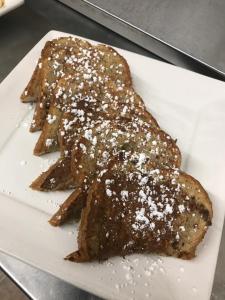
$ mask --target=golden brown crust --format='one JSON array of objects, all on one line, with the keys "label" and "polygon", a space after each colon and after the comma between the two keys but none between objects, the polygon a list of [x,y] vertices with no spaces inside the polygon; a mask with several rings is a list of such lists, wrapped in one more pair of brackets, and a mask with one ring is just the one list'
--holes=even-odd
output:
[{"label": "golden brown crust", "polygon": [[39,92],[39,81],[40,75],[39,75],[41,71],[39,67],[40,62],[41,64],[42,59],[40,58],[36,67],[28,84],[24,90],[21,96],[21,101],[24,103],[33,102],[37,101],[37,99]]},{"label": "golden brown crust", "polygon": [[62,113],[56,106],[52,105],[49,109],[47,118],[45,123],[44,124],[42,131],[36,144],[34,150],[34,155],[35,155],[39,156],[47,153],[54,152],[59,150],[58,135],[58,129],[61,119]]},{"label": "golden brown crust", "polygon": [[67,199],[60,207],[58,211],[53,215],[49,221],[49,223],[53,226],[60,226],[72,216],[73,218],[78,219],[80,218],[80,215],[83,208],[83,204],[85,203],[83,199],[82,189],[81,188],[77,188]]},{"label": "golden brown crust", "polygon": [[45,98],[45,100],[42,99],[42,95],[39,95],[37,99],[37,101],[34,112],[32,121],[30,127],[30,132],[36,132],[42,130],[43,127],[45,123],[46,118],[47,108],[48,105]]},{"label": "golden brown crust", "polygon": [[41,55],[39,59],[35,69],[30,80],[28,84],[24,90],[21,96],[21,101],[25,103],[30,102],[36,102],[42,93],[43,93],[42,88],[43,73],[45,70],[45,64],[46,60],[48,57],[49,53],[51,53],[53,47],[53,43],[51,41],[47,41],[44,47],[41,52]]},{"label": "golden brown crust", "polygon": [[[73,253],[72,253],[65,257],[66,261],[67,260],[78,262],[83,262],[91,260],[92,256],[96,256],[99,250],[100,236],[101,228],[103,223],[103,219],[101,213],[103,212],[102,207],[98,206],[98,210],[95,210],[94,209],[94,201],[89,200],[92,198],[92,192],[96,189],[95,185],[93,185],[89,194],[87,202],[85,207],[82,211],[81,217],[81,221],[78,234],[78,240],[77,238],[79,250]],[[89,222],[91,215],[93,218],[93,222]],[[93,210],[95,211],[93,215]]]},{"label": "golden brown crust", "polygon": [[68,169],[70,169],[70,162],[71,161],[66,158],[61,158],[63,159],[60,159],[54,164],[46,171],[41,174],[30,186],[32,189],[40,191],[50,191],[61,190],[70,189],[75,187],[73,177],[71,176],[71,172],[67,172]]}]

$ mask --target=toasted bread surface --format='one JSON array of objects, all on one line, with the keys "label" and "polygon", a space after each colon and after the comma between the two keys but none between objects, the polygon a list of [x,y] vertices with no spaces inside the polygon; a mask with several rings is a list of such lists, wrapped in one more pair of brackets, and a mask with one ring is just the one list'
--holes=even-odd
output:
[{"label": "toasted bread surface", "polygon": [[41,174],[38,178],[34,180],[30,186],[32,189],[42,191],[49,191],[62,190],[75,188],[73,176],[72,178],[71,173],[66,171],[70,168],[70,159],[65,158],[61,158],[46,171]]},{"label": "toasted bread surface", "polygon": [[166,168],[154,169],[149,164],[149,169],[137,170],[136,168],[129,172],[123,172],[124,168],[118,165],[110,168],[101,176],[96,179],[92,185],[88,195],[87,205],[82,212],[81,222],[79,231],[78,244],[79,250],[66,258],[77,262],[95,260],[103,260],[116,255],[124,256],[133,253],[155,253],[172,256],[185,259],[192,259],[195,255],[195,251],[197,246],[203,238],[212,219],[212,208],[211,203],[207,194],[199,182],[189,175],[182,172],[176,169]]},{"label": "toasted bread surface", "polygon": [[81,212],[83,208],[86,203],[86,195],[82,190],[82,188],[78,187],[80,188],[75,189],[62,205],[60,207],[58,211],[53,215],[49,221],[49,223],[53,226],[59,226],[65,223],[70,217],[74,219],[80,219]]},{"label": "toasted bread surface", "polygon": [[[124,58],[120,56],[117,52],[110,47],[104,45],[92,46],[77,39],[72,39],[69,44],[62,48],[60,43],[54,42],[52,47],[56,53],[55,57],[53,51],[45,55],[46,59],[42,65],[41,93],[38,100],[30,130],[33,132],[42,129],[48,117],[47,112],[53,105],[58,107],[58,115],[61,107],[61,115],[62,113],[62,102],[59,98],[61,96],[68,99],[68,101],[63,101],[65,106],[69,107],[69,98],[72,97],[71,91],[73,90],[73,94],[75,95],[79,94],[79,90],[85,90],[82,86],[83,86],[84,81],[87,82],[86,87],[86,95],[90,94],[90,87],[95,96],[100,99],[100,95],[95,88],[109,79],[117,81],[117,85],[127,86],[131,86],[131,80],[129,68]],[[45,126],[38,146],[40,154],[44,154],[45,148],[40,149],[40,146],[44,144],[44,137],[48,137],[48,126]],[[72,118],[67,113],[64,119]],[[79,52],[74,45],[74,44],[79,46]],[[106,64],[110,62],[110,67]],[[54,147],[50,149],[54,152]],[[65,61],[61,61],[63,57]],[[56,138],[57,134],[55,134],[55,142]],[[57,127],[55,125],[51,127]],[[59,100],[57,104],[57,99]]]},{"label": "toasted bread surface", "polygon": [[[163,131],[157,128],[153,128],[151,124],[139,119],[127,119],[123,118],[117,122],[110,120],[105,120],[92,129],[87,129],[80,138],[73,150],[71,165],[71,171],[77,186],[83,186],[82,191],[82,199],[86,202],[87,191],[90,185],[97,174],[106,168],[110,160],[113,160],[115,156],[119,155],[122,160],[127,160],[127,165],[131,164],[141,168],[145,164],[150,161],[152,165],[159,166],[180,167],[181,159],[181,154],[174,140],[167,134]],[[80,204],[75,198],[74,201],[65,201],[64,206],[69,211],[73,209],[77,210],[75,206]],[[60,208],[56,215],[58,216],[62,210]],[[63,222],[67,221],[64,213]],[[62,225],[62,222],[57,224]]]}]

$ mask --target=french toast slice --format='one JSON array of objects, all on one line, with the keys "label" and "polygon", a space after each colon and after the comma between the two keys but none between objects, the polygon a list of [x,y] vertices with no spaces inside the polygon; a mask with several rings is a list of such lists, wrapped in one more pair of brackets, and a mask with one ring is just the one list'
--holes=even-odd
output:
[{"label": "french toast slice", "polygon": [[[168,166],[174,168],[179,168],[181,164],[181,153],[175,141],[169,135],[159,128],[153,127],[148,123],[138,118],[130,119],[122,118],[116,122],[111,120],[107,120],[92,129],[87,129],[75,145],[72,157],[71,168],[76,182],[83,182],[83,178],[92,174],[99,167],[104,169],[106,163],[115,156],[119,154],[123,159],[123,157],[141,166],[146,162],[150,161],[152,165],[156,165]],[[142,154],[140,162],[139,154]]]},{"label": "french toast slice", "polygon": [[79,64],[79,60],[82,59],[83,53],[84,50],[88,50],[91,46],[87,41],[69,37],[52,40],[46,43],[47,46],[43,49],[46,50],[42,53],[41,74],[39,80],[40,88],[40,92],[37,99],[37,103],[33,119],[31,126],[30,131],[36,131],[42,129],[44,124],[48,109],[50,106],[52,97],[54,93],[55,88],[59,79],[66,75],[69,76],[70,73],[74,74],[74,71]]},{"label": "french toast slice", "polygon": [[117,89],[120,88],[121,84],[116,84],[110,81],[101,86],[97,85],[94,89],[93,85],[90,90],[84,81],[82,92],[76,89],[76,84],[73,85],[73,89],[74,101],[68,106],[70,106],[62,116],[59,134],[59,140],[60,148],[62,153],[66,150],[71,152],[74,143],[86,128],[93,127],[98,123],[108,119],[117,120],[121,118],[136,118],[148,120],[150,126],[159,127],[156,121],[151,114],[147,112],[142,99],[137,95],[133,89],[128,86],[121,91]]},{"label": "french toast slice", "polygon": [[[51,41],[54,51],[46,54],[46,58],[42,64],[43,65],[42,80],[41,79],[42,87],[42,92],[38,102],[36,108],[30,130],[35,131],[42,129],[44,122],[45,122],[46,112],[51,104],[52,93],[54,94],[55,87],[59,79],[65,77],[66,79],[80,76],[80,84],[91,76],[91,80],[98,80],[102,83],[101,75],[106,76],[119,82],[123,85],[127,86],[131,86],[131,78],[128,64],[125,59],[121,56],[111,47],[104,45],[92,46],[87,42],[83,40],[73,38],[61,38],[60,39]],[[109,68],[105,69],[106,61],[110,64]],[[92,70],[92,76],[88,71]],[[83,66],[85,72],[82,73]],[[77,68],[79,73],[77,75]]]},{"label": "french toast slice", "polygon": [[[128,64],[124,58],[118,54],[115,50],[108,46],[102,45],[92,46],[94,47],[89,46],[88,50],[84,47],[80,48],[80,53],[76,53],[77,61],[74,58],[74,50],[72,54],[73,59],[70,59],[72,55],[67,53],[67,61],[72,60],[71,64],[65,64],[63,71],[65,75],[60,79],[55,80],[57,84],[54,89],[54,94],[68,98],[72,96],[71,92],[72,90],[74,95],[79,93],[77,87],[82,86],[84,81],[88,82],[88,88],[92,87],[92,93],[96,92],[95,87],[99,85],[103,85],[105,81],[117,81],[117,85],[120,84],[120,87],[131,86],[131,78]],[[46,116],[46,111],[45,107],[46,105],[50,107],[55,106],[58,108],[56,116],[62,115],[62,109],[60,113],[60,103],[48,100],[45,104],[42,99],[42,103],[36,105],[36,109],[32,123],[31,131],[35,131],[41,129],[46,122],[45,118]],[[55,137],[54,144],[57,144],[57,128],[55,125],[49,126],[46,124],[38,142],[37,149],[33,152],[37,155],[45,154],[45,149],[49,152],[55,148],[47,148],[44,146],[47,139],[52,138],[53,132],[53,128],[55,128]],[[50,94],[50,99],[55,98],[51,96],[52,92],[48,91],[47,95]],[[47,137],[49,132],[51,137]],[[63,89],[63,95],[60,94]],[[99,94],[97,98],[101,98]],[[40,148],[42,144],[44,148]],[[46,96],[41,98],[46,99]],[[52,85],[48,83],[50,87]],[[48,68],[46,68],[48,72]]]},{"label": "french toast slice", "polygon": [[66,157],[57,160],[57,162],[50,167],[47,171],[42,173],[30,186],[32,189],[42,191],[49,191],[62,190],[75,188],[74,180],[72,176],[71,172],[67,172],[68,169],[70,169],[71,160]]},{"label": "french toast slice", "polygon": [[31,102],[35,102],[37,101],[41,91],[41,87],[42,73],[44,69],[44,64],[45,60],[48,55],[49,52],[51,52],[53,45],[49,40],[45,45],[41,52],[41,55],[36,66],[31,78],[24,90],[20,98],[23,103]]},{"label": "french toast slice", "polygon": [[23,103],[36,102],[39,94],[40,92],[40,74],[41,70],[40,66],[42,65],[42,57],[39,59],[34,71],[30,80],[23,92],[20,98]]},{"label": "french toast slice", "polygon": [[189,175],[177,169],[165,168],[152,168],[150,164],[146,165],[144,170],[135,168],[127,170],[123,160],[121,169],[121,162],[108,168],[104,174],[100,174],[91,187],[88,194],[87,203],[82,212],[78,238],[78,250],[65,258],[75,262],[82,262],[96,260],[101,261],[113,256],[123,256],[135,253],[153,253],[185,259],[191,259],[195,256],[196,248],[204,237],[212,218],[212,205],[207,193],[198,181]]},{"label": "french toast slice", "polygon": [[44,47],[41,52],[41,55],[36,66],[31,78],[24,90],[20,98],[23,103],[32,102],[36,102],[38,99],[42,90],[42,87],[43,73],[46,69],[45,70],[46,64],[45,66],[46,61],[53,51],[53,49],[57,51],[57,47],[54,42],[54,40],[52,41],[48,41],[46,42]]},{"label": "french toast slice", "polygon": [[51,105],[48,111],[48,114],[45,122],[43,126],[42,131],[35,146],[33,153],[38,156],[48,153],[57,151],[59,150],[58,135],[58,129],[61,119],[62,112],[55,106]]},{"label": "french toast slice", "polygon": [[[74,181],[74,186],[79,186],[75,179],[68,181],[67,178],[70,174],[71,178],[75,178],[71,171],[71,164],[67,163],[62,165],[61,161],[65,155],[67,160],[67,161],[71,161],[72,153],[73,148],[76,141],[81,136],[87,134],[89,127],[85,126],[86,123],[78,121],[76,122],[76,126],[74,126],[73,119],[69,119],[72,114],[63,114],[67,117],[61,119],[61,122],[63,122],[63,131],[61,128],[59,140],[61,142],[60,146],[61,156],[57,164],[57,162],[45,172],[40,175],[31,185],[32,188],[38,190],[42,190],[42,186],[49,187],[50,191],[53,187],[54,190],[61,189],[65,189],[71,187],[71,181]],[[144,111],[140,113],[139,117],[135,115],[131,116],[131,123],[136,124],[135,127],[136,128],[138,122],[140,127],[144,124],[149,128],[153,127],[158,129],[158,124],[148,111]],[[92,120],[92,122],[88,124],[93,127],[97,124],[102,124],[106,120],[102,116],[97,119]],[[57,185],[49,185],[48,182],[50,179],[55,180],[56,183],[59,183],[59,187],[57,189]],[[49,146],[55,147],[55,141],[53,138]],[[61,174],[61,173],[68,174],[64,181]],[[141,117],[148,122],[142,121],[138,118]],[[105,122],[109,122],[113,123],[115,120],[110,120]],[[93,114],[97,118],[98,114],[97,112]],[[117,122],[121,122],[119,118]],[[60,170],[63,168],[65,170]],[[84,129],[87,128],[87,130]],[[178,158],[179,159],[179,153]]]},{"label": "french toast slice", "polygon": [[[163,131],[157,128],[153,128],[150,124],[137,119],[135,123],[134,120],[121,119],[117,122],[108,120],[91,129],[87,130],[85,134],[80,138],[73,150],[71,164],[71,171],[74,177],[74,181],[76,185],[81,187],[81,194],[77,195],[76,193],[72,194],[63,204],[56,213],[50,220],[51,225],[58,226],[64,224],[75,209],[76,213],[82,206],[80,204],[81,198],[86,202],[87,192],[93,180],[99,172],[105,169],[107,165],[115,156],[119,155],[122,159],[126,159],[129,163],[136,164],[137,168],[142,168],[147,162],[151,162],[152,166],[165,166],[179,168],[181,163],[181,154],[179,149],[174,140],[167,134]],[[60,219],[59,217],[62,212],[63,214]]]},{"label": "french toast slice", "polygon": [[59,209],[49,221],[49,223],[53,226],[57,226],[61,225],[71,217],[76,220],[80,219],[81,212],[84,207],[86,203],[86,199],[87,195],[86,194],[86,190],[83,191],[82,187],[77,187],[71,194],[64,202],[60,207]]}]

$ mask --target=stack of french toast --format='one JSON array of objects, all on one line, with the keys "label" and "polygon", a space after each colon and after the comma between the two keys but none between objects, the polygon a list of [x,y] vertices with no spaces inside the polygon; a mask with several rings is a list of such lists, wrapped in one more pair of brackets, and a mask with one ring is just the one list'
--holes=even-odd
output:
[{"label": "stack of french toast", "polygon": [[118,255],[123,256],[134,253],[154,253],[186,259],[195,257],[196,248],[204,236],[212,219],[212,205],[207,193],[196,179],[180,170],[181,154],[175,140],[161,128],[145,106],[143,101],[133,88],[129,67],[125,59],[111,47],[99,44],[93,45],[84,40],[71,37],[63,37],[46,42],[31,79],[21,97],[22,102],[37,102],[30,131],[42,131],[34,149],[34,155],[42,155],[56,151],[60,151],[60,159],[32,182],[31,187],[36,190],[45,192],[71,189],[71,194],[49,221],[53,226],[60,226],[71,218],[80,220],[77,251],[67,256],[66,259],[77,262],[106,259]]}]

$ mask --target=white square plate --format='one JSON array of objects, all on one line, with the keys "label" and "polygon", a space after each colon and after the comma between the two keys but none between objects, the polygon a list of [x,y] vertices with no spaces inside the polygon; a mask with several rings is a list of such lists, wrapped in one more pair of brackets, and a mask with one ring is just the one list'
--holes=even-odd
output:
[{"label": "white square plate", "polygon": [[0,16],[1,16],[9,12],[10,11],[15,9],[20,6],[24,3],[24,0],[5,0],[5,2],[4,6],[0,8]]},{"label": "white square plate", "polygon": [[0,199],[1,203],[0,214],[0,250],[33,265],[81,288],[108,299],[158,299],[162,300],[195,299],[209,299],[211,291],[223,225],[225,208],[224,190],[225,170],[224,162],[225,158],[225,84],[221,82],[148,58],[123,50],[117,49],[127,60],[130,66],[136,91],[142,96],[150,110],[157,119],[162,128],[177,139],[183,155],[183,163],[182,168],[197,178],[209,192],[213,203],[214,213],[213,224],[199,248],[197,257],[190,261],[184,261],[179,259],[149,255],[135,255],[129,256],[125,259],[117,257],[100,264],[98,262],[77,264],[62,260],[65,255],[76,249],[77,227],[70,224],[61,228],[53,228],[46,222],[58,205],[67,197],[68,193],[62,192],[43,193],[30,190],[28,186],[34,178],[56,158],[58,154],[36,157],[31,154],[39,133],[30,134],[28,128],[33,111],[30,105],[21,104],[19,98],[23,89],[29,80],[41,51],[46,41],[68,34],[51,31],[33,48],[1,84],[0,89],[1,108],[0,113],[0,126],[1,130],[0,141]]}]

